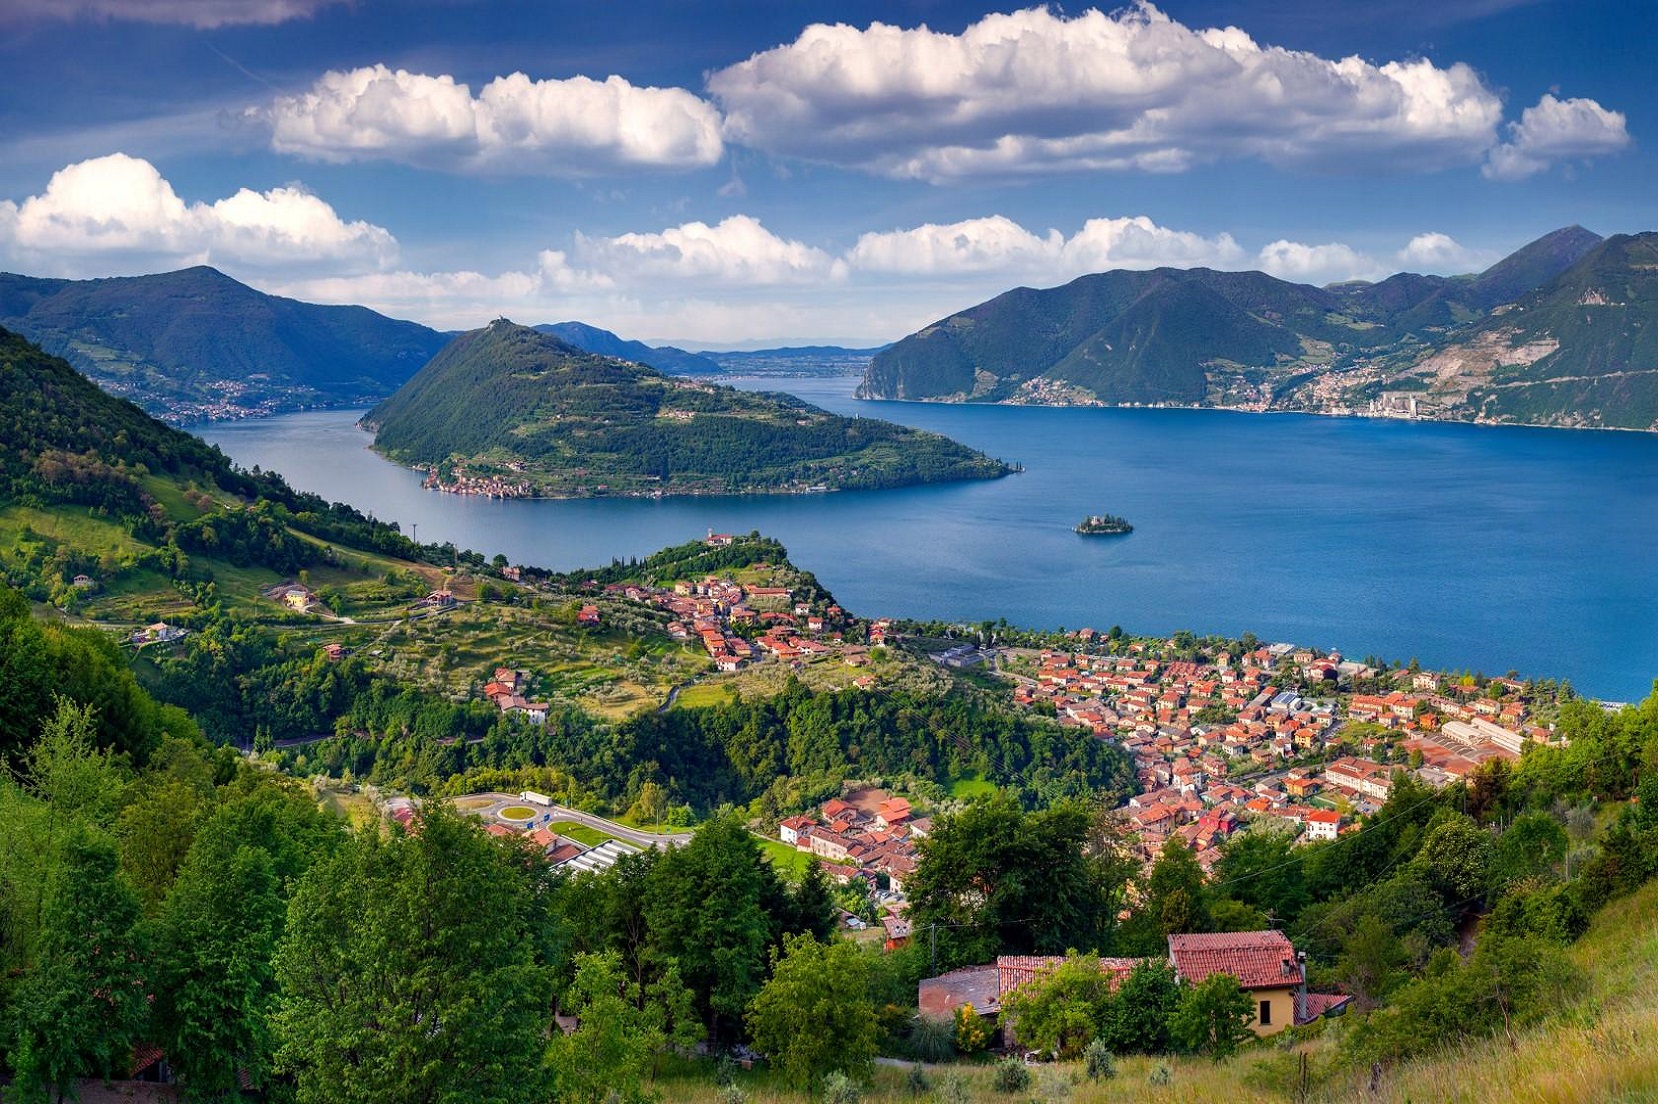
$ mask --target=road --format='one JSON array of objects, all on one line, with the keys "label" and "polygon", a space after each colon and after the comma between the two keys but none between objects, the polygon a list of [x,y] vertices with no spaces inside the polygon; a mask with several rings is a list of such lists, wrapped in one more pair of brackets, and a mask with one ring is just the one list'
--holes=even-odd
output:
[{"label": "road", "polygon": [[592,814],[560,805],[542,806],[529,803],[517,795],[492,792],[483,794],[466,795],[472,798],[489,798],[493,803],[469,812],[484,819],[498,819],[507,824],[521,823],[498,818],[501,809],[511,806],[524,806],[535,808],[538,816],[550,815],[552,822],[568,821],[576,823],[643,848],[661,845],[669,847],[683,846],[692,839],[691,831],[669,832],[652,832],[644,831]]}]

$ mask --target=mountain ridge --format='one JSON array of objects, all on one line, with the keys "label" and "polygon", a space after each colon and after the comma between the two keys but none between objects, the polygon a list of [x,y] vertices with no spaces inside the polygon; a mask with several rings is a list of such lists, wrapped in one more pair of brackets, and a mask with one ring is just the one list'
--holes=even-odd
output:
[{"label": "mountain ridge", "polygon": [[373,401],[392,393],[441,347],[447,336],[420,324],[388,318],[365,307],[311,304],[258,291],[206,265],[166,273],[74,281],[0,273],[0,323],[71,363],[99,385],[174,423]]},{"label": "mountain ridge", "polygon": [[558,337],[502,319],[456,337],[400,390],[368,413],[362,423],[376,433],[376,447],[391,459],[428,470],[430,485],[461,492],[516,497],[664,496],[681,494],[774,493],[881,487],[1006,475],[1006,466],[941,436],[872,419],[841,417],[784,394],[740,391],[578,349]]},{"label": "mountain ridge", "polygon": [[[926,326],[875,355],[856,392],[860,398],[1051,405],[1185,405],[1346,413],[1400,414],[1464,420],[1642,428],[1658,425],[1658,394],[1644,382],[1647,363],[1658,370],[1658,350],[1649,351],[1644,305],[1658,305],[1658,288],[1638,276],[1643,270],[1625,256],[1626,280],[1607,268],[1608,243],[1647,236],[1602,238],[1578,225],[1546,234],[1478,274],[1444,277],[1401,272],[1384,280],[1313,287],[1259,273],[1167,268],[1090,273],[1053,289],[1016,288]],[[1595,335],[1570,324],[1570,310],[1548,297],[1569,283],[1580,297],[1591,294],[1573,274],[1599,263],[1599,282],[1626,288],[1628,332],[1603,324]],[[1537,346],[1557,339],[1536,326],[1494,321],[1510,310],[1546,319],[1566,336],[1561,351]],[[1528,379],[1510,379],[1496,369],[1504,357],[1539,364]],[[1549,387],[1550,372],[1595,376],[1592,387]],[[1471,340],[1485,350],[1456,361],[1476,365],[1467,373],[1445,361]],[[1577,355],[1594,338],[1600,353]],[[1496,331],[1516,337],[1504,346]]]},{"label": "mountain ridge", "polygon": [[723,371],[722,365],[709,357],[672,346],[652,346],[640,341],[621,338],[613,332],[578,321],[533,325],[534,330],[552,335],[584,351],[611,356],[645,365],[666,373],[679,374],[717,374]]}]

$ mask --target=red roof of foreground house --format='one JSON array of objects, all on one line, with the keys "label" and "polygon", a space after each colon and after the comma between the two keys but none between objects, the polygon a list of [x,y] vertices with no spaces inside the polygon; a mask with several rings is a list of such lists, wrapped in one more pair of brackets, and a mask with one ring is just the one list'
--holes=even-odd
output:
[{"label": "red roof of foreground house", "polygon": [[1214,973],[1227,973],[1236,976],[1244,989],[1289,987],[1300,983],[1300,971],[1293,945],[1283,933],[1276,931],[1169,935],[1168,940],[1170,959],[1181,979],[1191,984],[1198,984]]},{"label": "red roof of foreground house", "polygon": [[[1054,969],[1065,961],[1064,956],[998,956],[996,963],[999,975],[1000,995],[1005,995],[1044,972]],[[1113,989],[1122,982],[1135,967],[1147,960],[1138,958],[1124,958],[1102,957],[1099,961],[1100,971],[1109,977]]]}]

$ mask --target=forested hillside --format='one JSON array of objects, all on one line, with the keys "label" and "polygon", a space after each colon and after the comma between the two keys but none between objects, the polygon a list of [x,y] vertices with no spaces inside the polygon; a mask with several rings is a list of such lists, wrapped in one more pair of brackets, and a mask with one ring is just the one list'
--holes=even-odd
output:
[{"label": "forested hillside", "polygon": [[1006,466],[943,437],[873,419],[839,417],[786,395],[752,393],[662,374],[644,366],[584,352],[553,337],[500,319],[488,327],[458,337],[392,397],[370,411],[363,421],[376,431],[376,447],[393,459],[431,469],[438,486],[465,491],[562,497],[864,489],[1005,475]]},{"label": "forested hillside", "polygon": [[199,267],[155,275],[78,281],[0,274],[0,322],[75,364],[105,388],[175,422],[373,401],[393,392],[444,344],[446,337],[422,325],[387,318],[363,307],[315,305],[261,293],[211,268]]}]

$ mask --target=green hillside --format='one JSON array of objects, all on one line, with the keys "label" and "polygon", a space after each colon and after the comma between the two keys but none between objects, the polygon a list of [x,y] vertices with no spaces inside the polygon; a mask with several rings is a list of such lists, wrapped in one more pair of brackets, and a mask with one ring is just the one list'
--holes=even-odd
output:
[{"label": "green hillside", "polygon": [[452,489],[547,496],[784,492],[814,489],[874,488],[1000,476],[1006,466],[943,437],[872,419],[838,417],[787,395],[752,393],[666,375],[644,366],[581,351],[547,334],[500,319],[489,327],[459,336],[392,397],[370,411],[364,422],[376,431],[376,447],[395,460],[433,470],[438,484]]},{"label": "green hillside", "polygon": [[410,377],[446,341],[444,336],[418,324],[390,319],[360,306],[319,306],[264,294],[210,268],[200,266],[166,274],[82,281],[52,280],[0,273],[0,323],[69,360],[103,386],[174,422],[370,401],[387,396]]},{"label": "green hillside", "polygon": [[[1262,273],[1193,270],[1114,271],[1089,275],[1052,290],[1016,289],[933,324],[877,354],[858,389],[860,397],[985,402],[1219,405],[1258,409],[1329,409],[1346,403],[1363,404],[1394,385],[1393,373],[1410,366],[1511,302],[1575,271],[1601,240],[1581,227],[1569,227],[1538,239],[1479,275],[1450,277],[1402,273],[1377,283],[1358,282],[1319,288],[1282,281]],[[1611,405],[1627,405],[1629,397],[1621,392],[1605,397]],[[1598,396],[1585,393],[1552,400],[1590,402]]]}]

